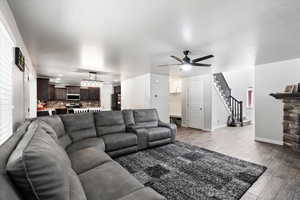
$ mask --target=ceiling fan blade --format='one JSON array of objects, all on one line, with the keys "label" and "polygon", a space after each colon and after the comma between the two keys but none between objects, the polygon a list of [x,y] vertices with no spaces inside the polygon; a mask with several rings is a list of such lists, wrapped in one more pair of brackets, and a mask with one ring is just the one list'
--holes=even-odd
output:
[{"label": "ceiling fan blade", "polygon": [[183,65],[181,64],[164,64],[162,65],[157,65],[157,67],[165,67],[174,66]]},{"label": "ceiling fan blade", "polygon": [[213,55],[207,55],[209,56],[200,57],[202,58],[197,58],[192,60],[193,63],[197,63],[197,62],[201,61],[214,57]]},{"label": "ceiling fan blade", "polygon": [[195,66],[206,67],[210,67],[211,65],[212,64],[207,64],[197,63],[193,63],[190,65]]},{"label": "ceiling fan blade", "polygon": [[181,59],[177,57],[172,55],[173,56],[169,56],[172,58],[183,64],[184,63]]}]

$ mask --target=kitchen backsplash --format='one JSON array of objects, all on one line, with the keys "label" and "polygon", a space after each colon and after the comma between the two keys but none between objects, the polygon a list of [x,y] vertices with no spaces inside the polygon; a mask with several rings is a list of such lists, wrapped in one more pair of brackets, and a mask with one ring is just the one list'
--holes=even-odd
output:
[{"label": "kitchen backsplash", "polygon": [[47,101],[46,109],[47,108],[61,108],[66,106],[66,104],[75,103],[77,104],[80,103],[82,108],[89,107],[100,107],[101,105],[99,101],[79,101],[81,102],[75,101]]}]

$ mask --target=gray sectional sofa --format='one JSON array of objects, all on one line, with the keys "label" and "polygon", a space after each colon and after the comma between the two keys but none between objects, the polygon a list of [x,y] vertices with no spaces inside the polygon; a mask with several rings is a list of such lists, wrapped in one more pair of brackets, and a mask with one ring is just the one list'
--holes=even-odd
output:
[{"label": "gray sectional sofa", "polygon": [[140,183],[112,158],[144,149],[174,142],[176,134],[176,125],[160,122],[156,109],[141,109],[139,110],[107,111],[96,113],[86,113],[46,117],[42,117],[35,120],[25,122],[14,134],[9,140],[0,147],[0,200],[18,200],[22,199],[43,200],[161,200],[166,199],[150,188],[144,186]]}]

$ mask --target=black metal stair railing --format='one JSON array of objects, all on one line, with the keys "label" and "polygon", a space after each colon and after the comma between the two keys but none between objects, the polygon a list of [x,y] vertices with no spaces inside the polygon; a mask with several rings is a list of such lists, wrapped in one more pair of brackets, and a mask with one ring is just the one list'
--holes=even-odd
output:
[{"label": "black metal stair railing", "polygon": [[238,100],[235,98],[231,96],[230,97],[230,101],[231,115],[235,121],[237,121],[242,127],[243,125],[243,102]]},{"label": "black metal stair railing", "polygon": [[216,73],[214,74],[213,74],[215,82],[216,82],[217,86],[218,87],[230,110],[232,119],[234,120],[234,123],[240,123],[241,126],[243,126],[243,103],[244,102],[240,101],[231,95],[231,89],[228,84],[223,74],[224,73]]}]

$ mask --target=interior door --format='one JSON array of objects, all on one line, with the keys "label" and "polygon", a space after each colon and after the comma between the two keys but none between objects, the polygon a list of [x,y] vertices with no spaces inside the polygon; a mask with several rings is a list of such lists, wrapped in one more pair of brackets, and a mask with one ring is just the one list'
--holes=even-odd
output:
[{"label": "interior door", "polygon": [[190,80],[189,85],[189,126],[192,128],[200,129],[204,129],[204,111],[203,92],[203,80]]}]

